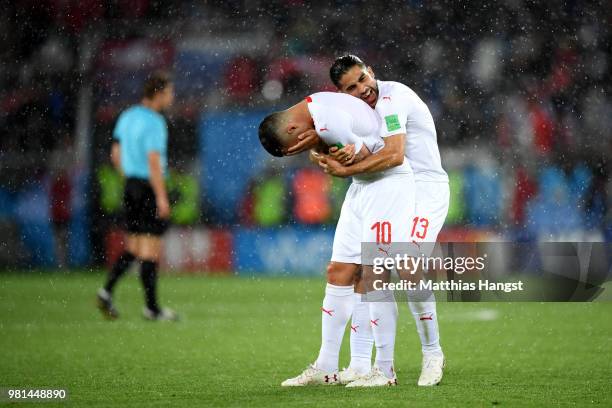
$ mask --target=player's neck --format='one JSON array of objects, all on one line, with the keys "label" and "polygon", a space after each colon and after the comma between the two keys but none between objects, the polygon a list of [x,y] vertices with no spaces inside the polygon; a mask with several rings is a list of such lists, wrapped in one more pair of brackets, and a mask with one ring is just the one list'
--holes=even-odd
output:
[{"label": "player's neck", "polygon": [[160,112],[161,110],[161,106],[153,100],[147,98],[143,98],[141,101],[141,104],[146,107],[156,112]]},{"label": "player's neck", "polygon": [[307,122],[309,123],[313,122],[312,116],[308,108],[306,101],[302,101],[290,108],[292,118],[295,120]]}]

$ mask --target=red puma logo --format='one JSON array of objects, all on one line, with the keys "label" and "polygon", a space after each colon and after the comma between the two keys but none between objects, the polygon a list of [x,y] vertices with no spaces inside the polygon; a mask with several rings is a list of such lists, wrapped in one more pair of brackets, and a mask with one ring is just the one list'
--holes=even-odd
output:
[{"label": "red puma logo", "polygon": [[388,251],[383,249],[379,247],[378,249],[379,251],[385,253],[388,257],[389,255]]},{"label": "red puma logo", "polygon": [[429,314],[429,316],[426,316],[424,315],[420,317],[420,321],[429,320],[433,320],[433,314]]},{"label": "red puma logo", "polygon": [[332,314],[334,310],[330,309],[331,310],[326,310],[325,308],[321,307],[321,309],[322,311],[330,316],[334,316]]},{"label": "red puma logo", "polygon": [[371,320],[371,323],[376,326],[378,326],[378,321],[381,319],[374,319],[376,320]]},{"label": "red puma logo", "polygon": [[357,332],[357,328],[360,326],[356,325],[356,326],[351,325],[351,330],[356,333]]},{"label": "red puma logo", "polygon": [[319,130],[320,132],[324,131],[328,131],[328,128],[324,127],[325,128],[320,128]]}]

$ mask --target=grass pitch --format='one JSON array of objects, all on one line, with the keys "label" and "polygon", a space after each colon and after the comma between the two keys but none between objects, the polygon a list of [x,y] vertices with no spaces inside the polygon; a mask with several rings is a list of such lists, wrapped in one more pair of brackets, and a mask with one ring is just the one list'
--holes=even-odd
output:
[{"label": "grass pitch", "polygon": [[[160,285],[162,303],[176,309],[184,319],[178,323],[152,323],[141,319],[142,295],[137,278],[129,275],[116,290],[116,303],[122,319],[112,322],[104,321],[94,306],[94,293],[103,281],[102,273],[30,273],[0,275],[0,388],[64,388],[70,392],[67,402],[44,402],[44,406],[196,407],[201,406],[319,406],[323,407],[420,406],[612,406],[612,303],[508,303],[438,304],[442,343],[449,362],[442,385],[432,388],[418,388],[416,382],[420,368],[420,350],[414,324],[405,305],[400,305],[400,320],[396,350],[396,366],[400,387],[372,389],[348,389],[341,387],[280,388],[280,381],[297,374],[316,358],[320,341],[320,306],[324,285],[323,279],[162,277]],[[341,365],[348,364],[348,332],[341,355]],[[28,406],[36,403],[18,402],[14,406]]]}]

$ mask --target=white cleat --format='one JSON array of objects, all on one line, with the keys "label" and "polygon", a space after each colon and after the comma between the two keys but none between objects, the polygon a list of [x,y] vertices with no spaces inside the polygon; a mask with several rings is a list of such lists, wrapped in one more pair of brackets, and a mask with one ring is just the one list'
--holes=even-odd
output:
[{"label": "white cleat", "polygon": [[433,386],[438,385],[441,381],[443,376],[443,372],[445,365],[445,359],[443,354],[424,354],[423,359],[422,366],[422,370],[418,382],[418,386]]},{"label": "white cleat", "polygon": [[148,320],[155,321],[178,321],[179,317],[177,313],[171,309],[166,308],[162,308],[158,313],[154,311],[145,306],[143,309],[143,317]]},{"label": "white cleat", "polygon": [[361,379],[369,373],[361,373],[354,369],[349,367],[350,368],[346,368],[339,372],[338,376],[339,384],[346,385],[357,380]]},{"label": "white cleat", "polygon": [[302,386],[317,385],[334,385],[338,384],[338,373],[328,373],[315,367],[314,365],[309,365],[309,367],[302,372],[299,376],[285,380],[280,385],[284,387]]},{"label": "white cleat", "polygon": [[346,385],[346,387],[368,387],[391,386],[397,386],[397,379],[394,372],[393,378],[386,377],[378,367],[374,366],[370,372],[361,378],[354,381]]}]

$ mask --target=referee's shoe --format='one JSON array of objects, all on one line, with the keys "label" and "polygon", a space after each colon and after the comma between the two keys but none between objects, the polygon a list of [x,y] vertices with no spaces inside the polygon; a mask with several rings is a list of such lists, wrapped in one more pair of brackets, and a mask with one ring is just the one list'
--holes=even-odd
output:
[{"label": "referee's shoe", "polygon": [[114,320],[119,317],[119,313],[115,308],[112,302],[112,298],[110,293],[103,288],[100,288],[97,293],[97,305],[99,310],[100,310],[104,317],[110,320]]},{"label": "referee's shoe", "polygon": [[177,313],[171,309],[167,308],[161,308],[156,311],[149,308],[145,306],[143,310],[143,315],[145,319],[153,321],[178,321],[179,317]]}]

